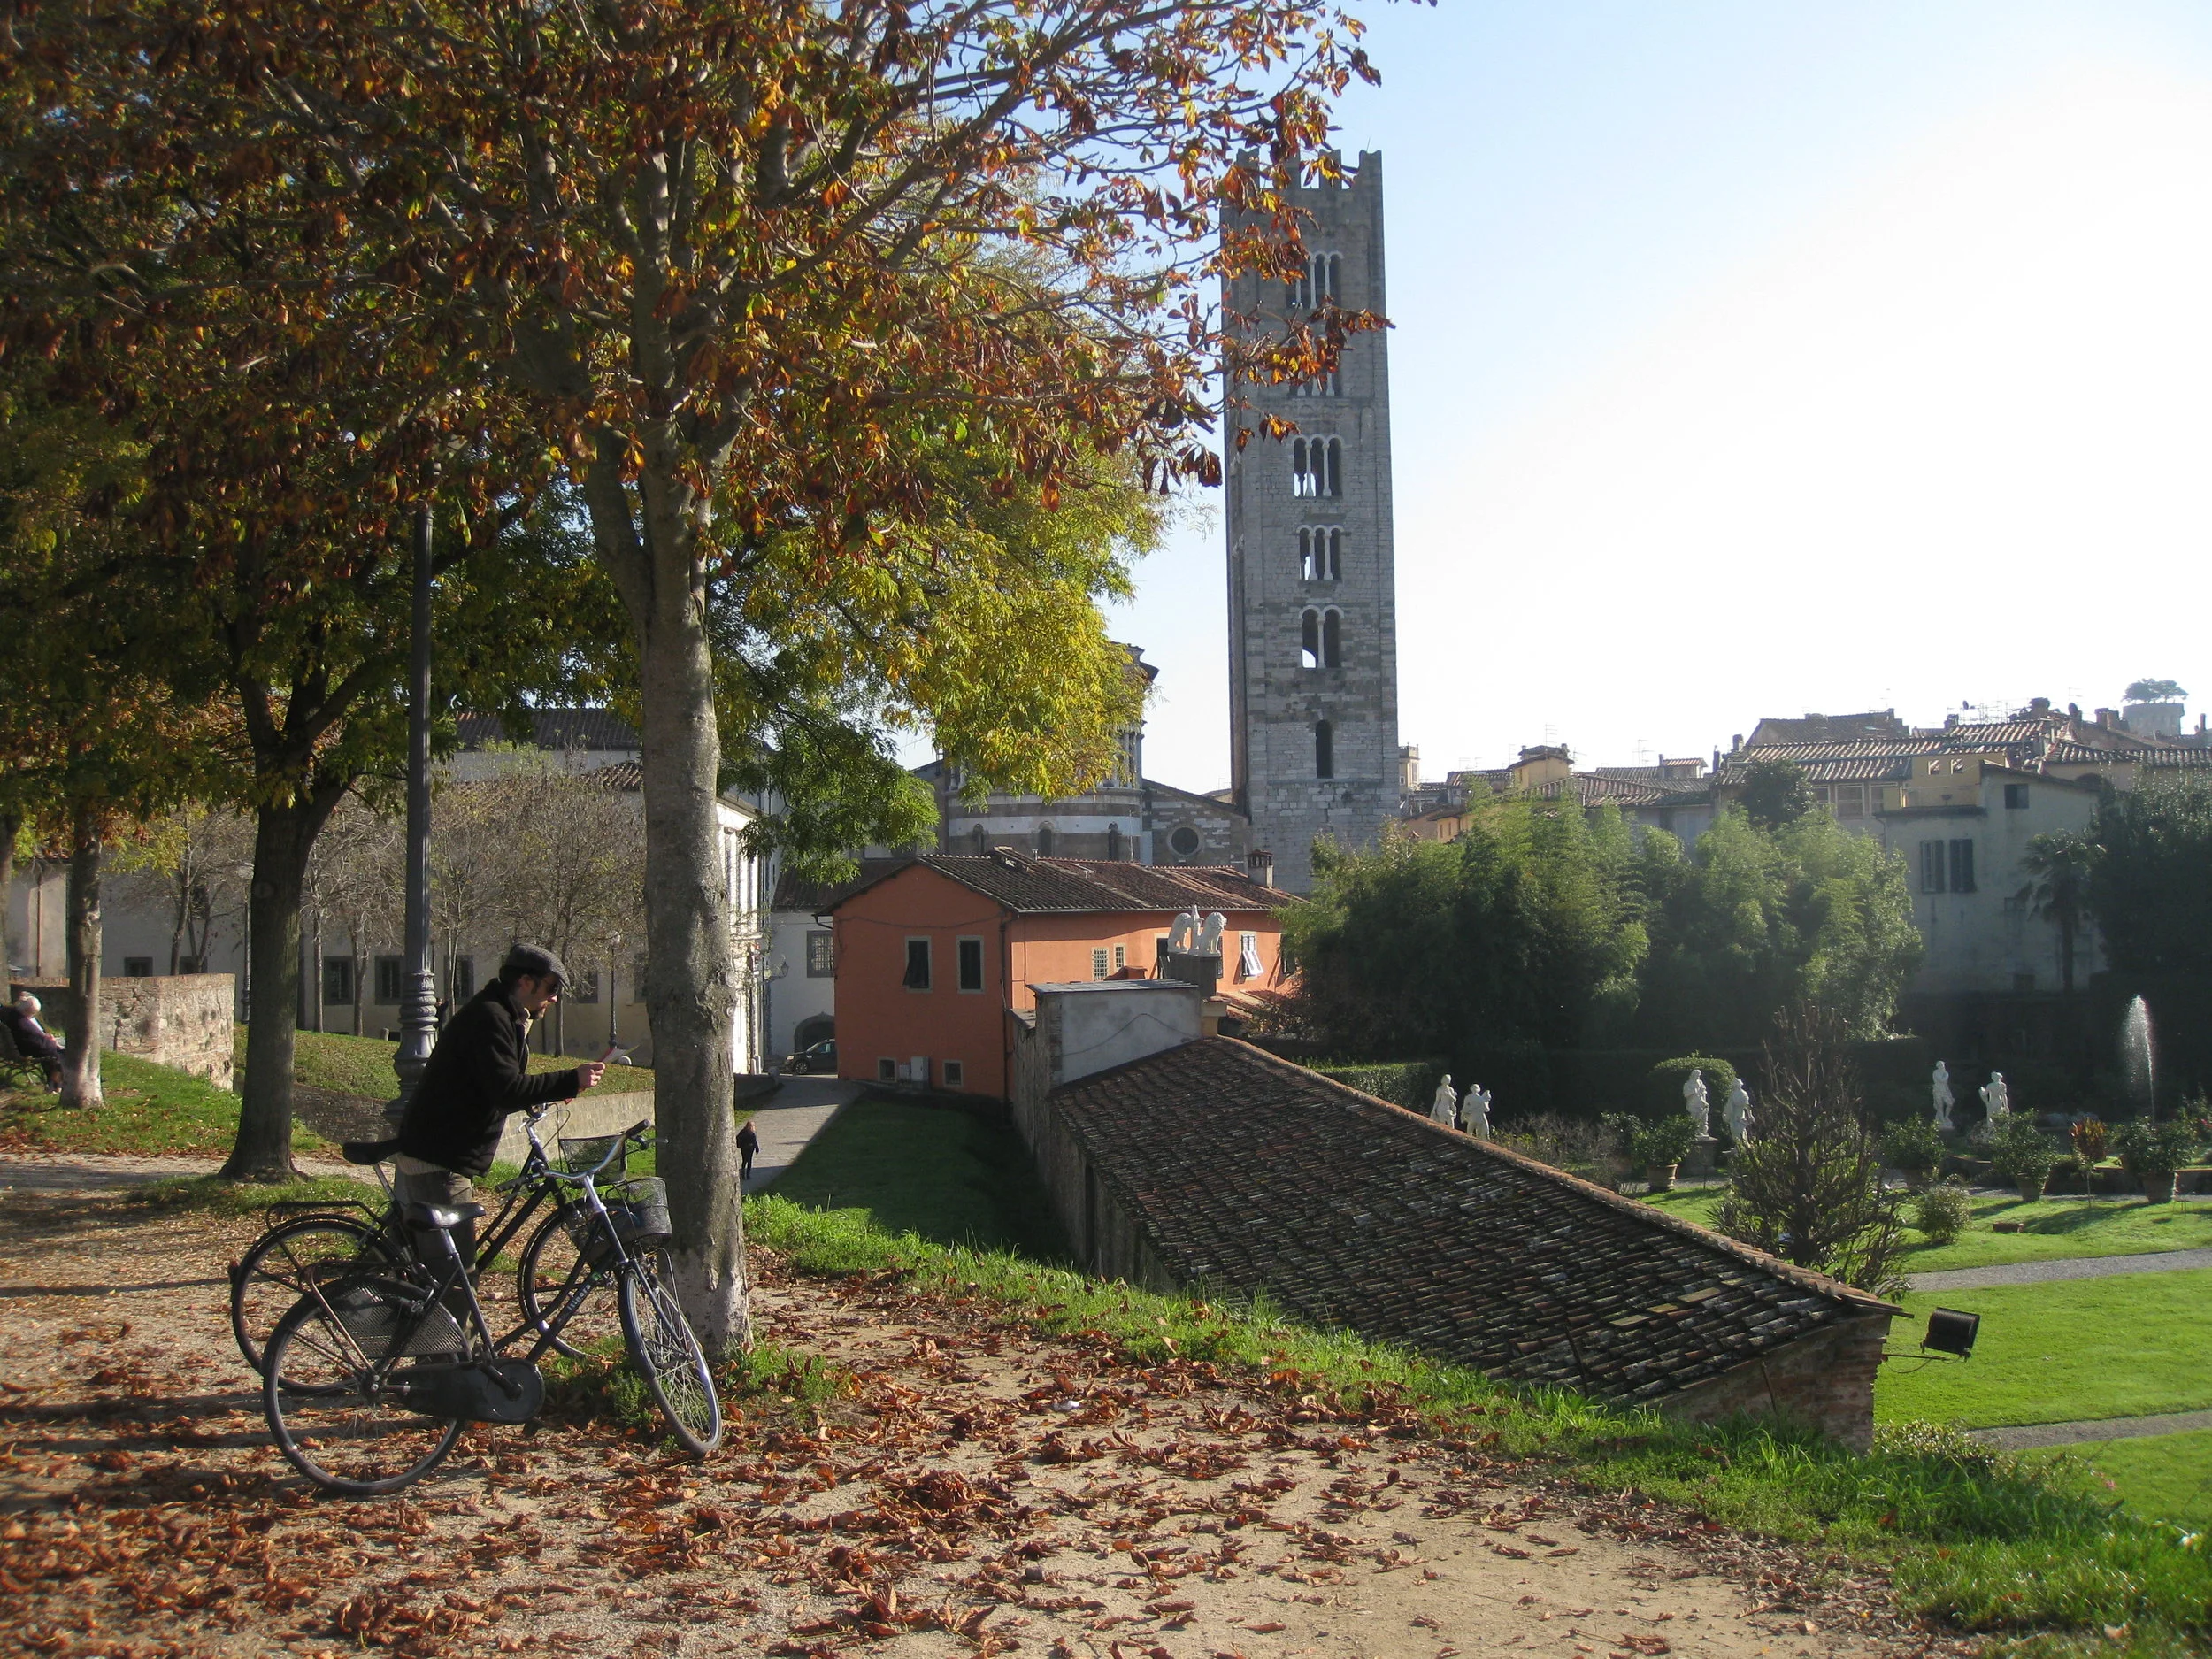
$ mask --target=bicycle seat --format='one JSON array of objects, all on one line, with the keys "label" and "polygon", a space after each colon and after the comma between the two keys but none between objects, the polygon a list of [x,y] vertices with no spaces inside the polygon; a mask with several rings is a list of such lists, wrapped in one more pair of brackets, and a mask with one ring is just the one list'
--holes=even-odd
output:
[{"label": "bicycle seat", "polygon": [[396,1138],[373,1141],[347,1141],[341,1144],[342,1156],[348,1164],[357,1165],[368,1165],[384,1162],[396,1152],[399,1143]]},{"label": "bicycle seat", "polygon": [[450,1230],[465,1221],[478,1218],[485,1214],[485,1207],[480,1203],[470,1202],[452,1205],[437,1205],[426,1203],[411,1203],[407,1206],[407,1217],[411,1225],[420,1228]]}]

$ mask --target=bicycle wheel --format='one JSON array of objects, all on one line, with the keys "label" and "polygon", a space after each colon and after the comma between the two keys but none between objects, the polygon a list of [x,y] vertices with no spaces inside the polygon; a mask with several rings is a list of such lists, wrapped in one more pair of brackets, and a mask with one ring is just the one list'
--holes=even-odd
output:
[{"label": "bicycle wheel", "polygon": [[723,1429],[716,1387],[704,1355],[654,1256],[636,1257],[618,1278],[618,1298],[626,1348],[678,1442],[695,1454],[704,1457],[718,1446]]},{"label": "bicycle wheel", "polygon": [[[566,1224],[569,1210],[558,1208],[537,1228],[525,1248],[518,1271],[517,1288],[522,1317],[533,1328],[541,1331],[558,1310],[570,1275],[579,1259],[580,1250]],[[602,1285],[589,1291],[573,1316],[553,1338],[551,1347],[563,1355],[579,1358],[594,1349],[607,1350],[621,1337],[622,1328],[611,1287]]]},{"label": "bicycle wheel", "polygon": [[[361,1497],[397,1491],[426,1475],[449,1455],[465,1421],[407,1410],[403,1404],[407,1368],[403,1361],[382,1386],[375,1386],[363,1361],[381,1362],[407,1319],[406,1286],[368,1279],[325,1290],[335,1315],[316,1298],[304,1298],[280,1321],[267,1345],[264,1389],[265,1413],[282,1455],[319,1486]],[[406,1353],[414,1359],[443,1362],[462,1358],[469,1344],[457,1322],[440,1307],[411,1339]]]},{"label": "bicycle wheel", "polygon": [[257,1372],[263,1369],[263,1351],[279,1320],[307,1294],[311,1284],[325,1283],[350,1271],[386,1270],[390,1260],[387,1243],[376,1227],[357,1217],[338,1214],[310,1214],[285,1222],[261,1236],[232,1269],[230,1308],[234,1337],[243,1357]]}]

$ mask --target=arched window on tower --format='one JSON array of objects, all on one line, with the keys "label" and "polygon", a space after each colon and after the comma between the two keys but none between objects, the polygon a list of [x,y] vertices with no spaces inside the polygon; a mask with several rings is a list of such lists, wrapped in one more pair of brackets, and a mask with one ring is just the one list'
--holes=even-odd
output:
[{"label": "arched window on tower", "polygon": [[973,852],[979,856],[987,854],[989,848],[985,826],[979,824],[973,827],[972,835]]},{"label": "arched window on tower", "polygon": [[1286,283],[1286,301],[1293,309],[1306,309],[1337,299],[1341,256],[1332,253],[1316,253],[1309,256],[1303,271]]},{"label": "arched window on tower", "polygon": [[1332,779],[1333,775],[1333,729],[1330,722],[1325,718],[1316,722],[1314,727],[1315,757],[1315,775],[1317,779]]},{"label": "arched window on tower", "polygon": [[1301,667],[1308,669],[1318,668],[1321,664],[1321,632],[1319,613],[1316,609],[1307,608],[1302,616]]},{"label": "arched window on tower", "polygon": [[1037,856],[1048,857],[1054,855],[1055,833],[1052,825],[1047,823],[1038,825],[1033,840]]},{"label": "arched window on tower", "polygon": [[1316,448],[1325,451],[1324,488],[1317,493],[1333,498],[1342,495],[1341,465],[1341,445],[1339,440],[1331,437],[1325,441],[1315,440]]},{"label": "arched window on tower", "polygon": [[1294,496],[1302,498],[1320,496],[1325,471],[1322,441],[1294,438],[1291,445]]},{"label": "arched window on tower", "polygon": [[1110,861],[1120,861],[1123,857],[1123,834],[1118,824],[1109,824],[1106,839],[1106,858]]},{"label": "arched window on tower", "polygon": [[1301,528],[1298,534],[1302,580],[1308,582],[1340,580],[1341,529],[1337,527]]},{"label": "arched window on tower", "polygon": [[1321,626],[1321,662],[1323,667],[1334,668],[1340,666],[1340,613],[1332,607],[1323,613]]}]

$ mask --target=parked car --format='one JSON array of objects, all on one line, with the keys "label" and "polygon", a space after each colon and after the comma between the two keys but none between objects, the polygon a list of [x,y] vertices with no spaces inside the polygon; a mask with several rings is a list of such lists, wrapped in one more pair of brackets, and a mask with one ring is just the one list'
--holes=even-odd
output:
[{"label": "parked car", "polygon": [[787,1056],[782,1063],[782,1070],[787,1073],[801,1075],[814,1073],[835,1076],[837,1069],[836,1040],[833,1038],[821,1041]]}]

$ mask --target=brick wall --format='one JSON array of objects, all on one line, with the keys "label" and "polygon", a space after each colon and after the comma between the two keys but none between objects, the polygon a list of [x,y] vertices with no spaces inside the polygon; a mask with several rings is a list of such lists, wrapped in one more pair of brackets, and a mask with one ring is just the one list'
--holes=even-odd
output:
[{"label": "brick wall", "polygon": [[1871,1443],[1874,1386],[1890,1322],[1888,1315],[1870,1315],[1834,1324],[1715,1378],[1656,1402],[1668,1414],[1690,1422],[1712,1422],[1735,1414],[1779,1416],[1807,1424],[1853,1449],[1865,1451]]},{"label": "brick wall", "polygon": [[[227,1088],[233,1087],[234,987],[233,976],[227,973],[102,979],[99,1046],[175,1068]],[[76,999],[65,981],[14,981],[10,995],[28,990],[42,1002],[42,1023],[58,1031],[72,1030],[76,1023]]]}]

